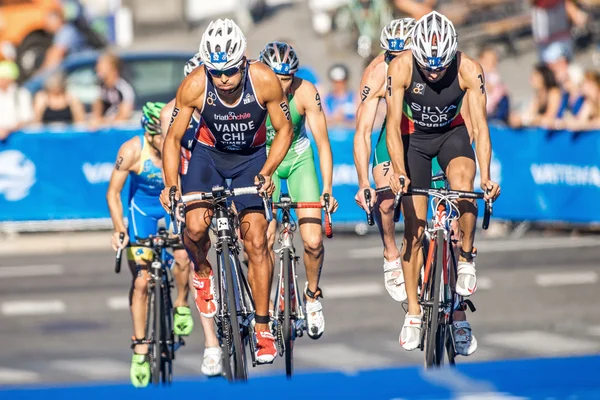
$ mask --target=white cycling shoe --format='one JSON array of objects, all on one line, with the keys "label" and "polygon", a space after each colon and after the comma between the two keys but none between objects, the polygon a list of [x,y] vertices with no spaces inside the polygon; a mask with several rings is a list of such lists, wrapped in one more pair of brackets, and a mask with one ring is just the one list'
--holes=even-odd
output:
[{"label": "white cycling shoe", "polygon": [[[401,265],[400,258],[394,261],[388,262],[384,257],[384,281],[386,289],[391,297],[397,302],[401,302],[406,301],[407,297],[402,267]],[[397,272],[398,276],[394,276]]]},{"label": "white cycling shoe", "polygon": [[218,347],[209,347],[205,349],[204,354],[203,363],[201,367],[201,372],[206,376],[217,376],[222,374],[222,364],[221,349]]},{"label": "white cycling shoe", "polygon": [[463,356],[468,356],[472,354],[476,351],[477,347],[477,341],[475,337],[472,333],[472,330],[469,321],[455,321],[452,326],[452,330],[453,334],[456,353]]},{"label": "white cycling shoe", "polygon": [[423,311],[421,308],[421,315],[412,315],[406,314],[403,326],[400,334],[399,341],[401,346],[406,350],[411,351],[417,349],[420,343],[421,337]]},{"label": "white cycling shoe", "polygon": [[465,298],[470,296],[476,292],[477,286],[475,263],[471,262],[462,262],[462,261],[458,263],[457,274],[457,280],[455,289],[457,294]]},{"label": "white cycling shoe", "polygon": [[[323,310],[321,302],[317,299],[313,301],[306,299],[305,302],[306,311],[307,329],[308,336],[312,339],[316,340],[320,338],[324,332],[325,326],[325,322],[323,314]],[[308,288],[308,281],[305,286],[305,295],[307,298],[306,291]]]}]

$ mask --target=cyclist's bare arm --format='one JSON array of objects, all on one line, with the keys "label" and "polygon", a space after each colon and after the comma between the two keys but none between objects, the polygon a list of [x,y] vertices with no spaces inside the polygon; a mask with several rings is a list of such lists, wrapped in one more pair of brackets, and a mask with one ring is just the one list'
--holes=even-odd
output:
[{"label": "cyclist's bare arm", "polygon": [[[386,86],[387,119],[386,128],[386,143],[394,171],[396,177],[401,176],[406,176],[406,172],[404,158],[404,149],[402,141],[400,125],[403,111],[404,91],[409,85],[412,72],[412,52],[404,52],[393,60],[389,65]],[[393,190],[395,187],[395,182],[389,182]]]},{"label": "cyclist's bare arm", "polygon": [[490,178],[491,147],[491,143],[487,119],[486,105],[487,101],[484,73],[480,64],[463,53],[461,54],[460,74],[459,72],[461,87],[465,90],[469,108],[469,114],[471,121],[473,138],[475,142],[476,153],[481,173],[481,178],[482,182],[487,182]]},{"label": "cyclist's bare arm", "polygon": [[269,67],[262,63],[255,63],[250,65],[249,71],[252,75],[257,97],[266,107],[271,120],[271,123],[276,133],[270,148],[269,154],[265,163],[260,173],[264,176],[271,176],[281,163],[288,151],[292,143],[293,137],[293,130],[290,113],[289,105],[278,78],[275,74]]},{"label": "cyclist's bare arm", "polygon": [[139,167],[139,161],[141,150],[141,144],[138,138],[134,137],[123,144],[119,150],[110,180],[106,196],[109,210],[115,232],[126,232],[126,228],[123,219],[123,211],[121,199],[121,193],[130,171],[135,170],[136,167]]},{"label": "cyclist's bare arm", "polygon": [[385,84],[386,80],[385,63],[382,56],[378,56],[367,68],[363,74],[359,88],[359,94],[361,101],[358,106],[356,117],[356,128],[354,140],[354,159],[358,177],[359,188],[369,187],[369,176],[368,171],[371,152],[371,140],[372,132],[379,102],[385,95]]},{"label": "cyclist's bare arm", "polygon": [[163,150],[163,168],[164,172],[165,188],[169,188],[173,186],[178,186],[179,174],[178,174],[180,158],[181,144],[181,140],[188,126],[195,109],[202,109],[205,86],[205,75],[204,68],[197,68],[186,77],[178,89],[173,110],[171,114],[168,131],[164,141]]},{"label": "cyclist's bare arm", "polygon": [[328,134],[326,118],[322,106],[320,94],[312,83],[304,80],[299,88],[296,92],[297,99],[300,100],[300,112],[305,114],[309,126],[313,135],[318,150],[323,186],[323,193],[332,193],[332,185],[333,163],[331,147]]}]

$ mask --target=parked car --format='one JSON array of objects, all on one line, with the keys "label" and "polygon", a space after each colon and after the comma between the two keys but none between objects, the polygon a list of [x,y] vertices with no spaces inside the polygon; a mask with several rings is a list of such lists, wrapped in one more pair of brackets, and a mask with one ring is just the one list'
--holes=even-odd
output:
[{"label": "parked car", "polygon": [[[57,10],[61,10],[61,3],[57,0],[2,0],[0,4],[0,43],[7,43],[16,49],[16,60],[22,71],[22,76],[27,77],[41,65],[45,53],[52,42],[52,36],[45,31],[46,21],[50,13]],[[6,56],[0,55],[0,59]]]},{"label": "parked car", "polygon": [[[155,53],[131,52],[118,53],[122,63],[122,77],[132,85],[135,92],[135,110],[140,110],[147,101],[153,101],[168,102],[174,97],[179,86],[184,77],[183,69],[186,62],[192,57],[194,53],[178,52],[165,52]],[[99,95],[99,90],[95,69],[96,64],[101,52],[91,51],[67,58],[59,68],[66,74],[67,90],[83,102],[87,111],[91,111],[91,105]],[[42,89],[45,79],[54,71],[49,71],[33,77],[23,85],[33,94]]]}]

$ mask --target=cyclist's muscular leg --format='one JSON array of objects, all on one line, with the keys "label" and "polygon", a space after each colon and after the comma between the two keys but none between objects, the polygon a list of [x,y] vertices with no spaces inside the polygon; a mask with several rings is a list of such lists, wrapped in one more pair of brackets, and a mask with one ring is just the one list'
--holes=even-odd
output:
[{"label": "cyclist's muscular leg", "polygon": [[267,239],[269,255],[270,256],[272,265],[274,265],[274,247],[277,235],[277,221],[274,213],[273,218],[274,216],[273,220],[269,223],[267,233]]},{"label": "cyclist's muscular leg", "polygon": [[419,277],[423,261],[422,248],[422,243],[424,231],[426,224],[428,200],[426,196],[413,195],[402,197],[402,210],[404,218],[404,234],[402,252],[401,258],[405,281],[408,304],[408,315],[420,315],[421,312],[417,290]]},{"label": "cyclist's muscular leg", "polygon": [[187,299],[189,292],[189,278],[191,262],[186,251],[184,249],[174,250],[173,254],[175,261],[174,265],[172,269],[177,289],[177,296],[174,302],[174,307],[187,307],[188,305]]},{"label": "cyclist's muscular leg", "polygon": [[[130,305],[131,309],[134,335],[135,338],[140,339],[145,338],[146,333],[145,330],[147,311],[148,279],[149,279],[148,270],[148,265],[141,262],[139,265],[134,261],[129,260],[129,264],[132,275],[132,282],[130,292]],[[134,348],[134,352],[138,354],[148,354],[148,345],[136,345]]]},{"label": "cyclist's muscular leg", "polygon": [[[465,157],[457,157],[450,161],[447,168],[447,175],[451,188],[455,190],[473,191],[474,182],[476,171],[475,163],[472,159]],[[474,237],[477,214],[477,206],[475,200],[462,199],[458,201],[458,205],[461,216],[459,222],[462,237],[461,244],[462,251],[469,254],[473,248]],[[473,260],[465,258],[459,250],[459,260],[457,290],[458,293],[464,296],[468,296],[476,291],[476,286],[474,265],[472,263]]]},{"label": "cyclist's muscular leg", "polygon": [[210,239],[208,234],[210,222],[212,217],[212,213],[207,203],[193,203],[186,206],[185,229],[183,233],[184,244],[188,253],[194,264],[199,276],[204,277],[209,277],[211,270],[211,266],[208,262],[207,255],[210,248]]},{"label": "cyclist's muscular leg", "polygon": [[[378,203],[374,208],[374,216],[381,235],[384,248],[384,258],[388,261],[394,261],[400,257],[400,253],[395,240],[395,224],[393,220],[394,213],[393,206],[394,195],[390,192],[378,193]],[[376,187],[384,187],[389,185],[389,178],[393,171],[390,160],[373,167],[373,176]]]},{"label": "cyclist's muscular leg", "polygon": [[[244,244],[249,259],[248,274],[248,278],[254,299],[255,304],[256,314],[262,316],[268,316],[270,289],[273,270],[273,266],[270,255],[268,254],[267,237],[267,222],[263,213],[258,211],[250,210],[243,210],[241,217],[241,224],[240,229],[244,240]],[[269,331],[269,327],[268,323],[256,323],[255,328],[258,331]]]},{"label": "cyclist's muscular leg", "polygon": [[207,255],[210,248],[209,225],[211,220],[212,214],[206,203],[192,203],[186,207],[186,227],[183,233],[184,244],[189,255],[193,262],[196,271],[193,275],[193,282],[195,298],[195,303],[201,314],[208,318],[212,317],[216,312],[216,303],[214,299],[214,286],[212,278],[212,269],[210,264],[207,259]]}]

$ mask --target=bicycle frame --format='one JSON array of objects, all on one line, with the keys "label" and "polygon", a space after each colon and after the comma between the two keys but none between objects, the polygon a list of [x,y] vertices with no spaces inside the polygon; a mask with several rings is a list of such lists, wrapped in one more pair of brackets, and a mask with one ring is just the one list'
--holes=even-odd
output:
[{"label": "bicycle frame", "polygon": [[[293,280],[292,295],[295,300],[291,312],[291,316],[295,322],[294,337],[301,337],[306,327],[306,322],[303,305],[303,301],[297,292],[298,285],[297,276],[297,267],[299,260],[299,256],[297,256],[293,242],[294,235],[297,225],[292,221],[290,209],[286,208],[282,208],[282,228],[278,240],[281,247],[275,250],[279,263],[279,270],[278,283],[276,287],[277,304],[274,307],[273,317],[277,328],[278,337],[283,335],[280,330],[283,323],[283,314],[281,294],[281,290],[284,286],[285,271],[284,270],[284,250],[289,249],[291,261],[290,266],[290,273]],[[282,195],[281,200],[282,203],[291,201],[291,199]],[[286,349],[280,348],[280,356]],[[281,339],[281,343],[285,342]]]}]

